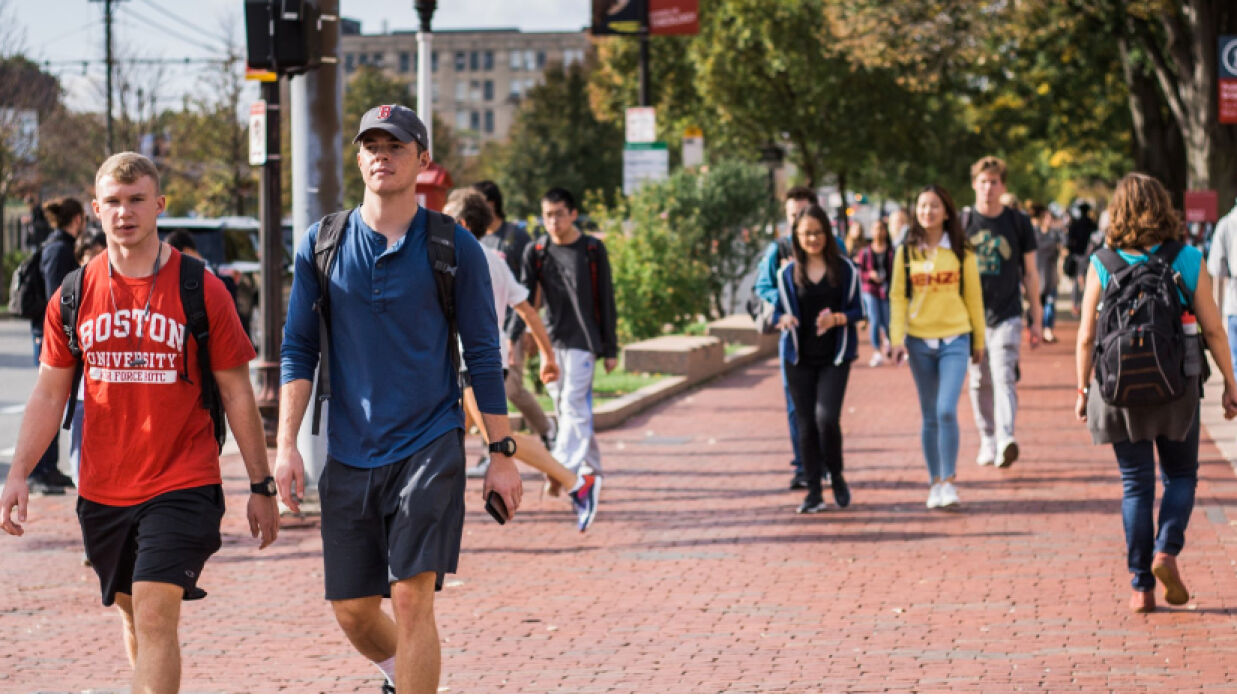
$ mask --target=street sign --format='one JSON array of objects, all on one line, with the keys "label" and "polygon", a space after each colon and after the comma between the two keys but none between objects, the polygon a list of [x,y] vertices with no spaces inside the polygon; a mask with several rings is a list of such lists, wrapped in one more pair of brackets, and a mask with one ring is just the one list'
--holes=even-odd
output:
[{"label": "street sign", "polygon": [[699,0],[649,0],[649,34],[654,35],[694,35],[699,33]]},{"label": "street sign", "polygon": [[249,117],[249,165],[254,166],[261,166],[266,164],[268,158],[267,147],[267,134],[266,130],[267,106],[265,101],[260,100],[251,105]]},{"label": "street sign", "polygon": [[653,143],[630,143],[625,146],[623,161],[623,191],[625,195],[632,195],[645,181],[660,181],[669,177],[669,154],[666,142],[655,142]]},{"label": "street sign", "polygon": [[1218,196],[1216,190],[1197,190],[1195,191],[1186,191],[1184,195],[1185,222],[1189,223],[1198,222],[1218,222]]},{"label": "street sign", "polygon": [[698,167],[704,163],[704,140],[702,130],[696,127],[690,127],[685,130],[682,142],[682,166],[686,168]]},{"label": "street sign", "polygon": [[635,35],[640,33],[641,26],[647,14],[646,0],[592,0],[592,19],[591,32],[594,36],[609,35]]},{"label": "street sign", "polygon": [[626,122],[625,139],[627,143],[653,143],[656,139],[656,124],[655,109],[651,107],[631,107],[626,109]]},{"label": "street sign", "polygon": [[1219,96],[1218,103],[1218,119],[1221,124],[1237,124],[1237,36],[1229,35],[1221,35],[1219,39],[1218,62],[1219,60],[1218,87]]},{"label": "street sign", "polygon": [[19,109],[4,107],[0,109],[0,139],[10,152],[12,157],[15,161],[22,162],[32,161],[36,159],[38,144],[38,116],[37,111],[30,109]]}]

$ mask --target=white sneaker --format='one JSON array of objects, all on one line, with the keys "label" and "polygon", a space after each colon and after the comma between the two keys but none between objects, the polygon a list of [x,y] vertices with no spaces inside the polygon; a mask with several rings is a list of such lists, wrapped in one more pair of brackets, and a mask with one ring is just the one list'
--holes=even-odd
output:
[{"label": "white sneaker", "polygon": [[977,466],[985,466],[994,465],[996,458],[996,448],[994,442],[984,439],[981,443],[976,459]]},{"label": "white sneaker", "polygon": [[959,505],[960,501],[955,487],[952,482],[946,481],[940,483],[938,501],[938,507],[953,507]]},{"label": "white sneaker", "polygon": [[885,361],[884,357],[880,351],[873,352],[873,354],[868,364],[870,368],[871,367],[876,367],[882,365]]},{"label": "white sneaker", "polygon": [[942,483],[938,482],[932,484],[930,490],[928,498],[927,497],[926,507],[930,509],[941,507],[941,489]]}]

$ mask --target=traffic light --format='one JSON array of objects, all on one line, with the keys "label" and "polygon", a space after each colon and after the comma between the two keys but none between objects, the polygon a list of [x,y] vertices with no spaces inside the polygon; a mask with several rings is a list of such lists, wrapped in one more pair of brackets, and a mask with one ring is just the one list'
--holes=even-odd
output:
[{"label": "traffic light", "polygon": [[320,11],[316,4],[308,0],[245,0],[245,9],[247,44],[247,61],[250,68],[271,70],[280,74],[298,74],[317,67],[322,63],[318,26]]}]

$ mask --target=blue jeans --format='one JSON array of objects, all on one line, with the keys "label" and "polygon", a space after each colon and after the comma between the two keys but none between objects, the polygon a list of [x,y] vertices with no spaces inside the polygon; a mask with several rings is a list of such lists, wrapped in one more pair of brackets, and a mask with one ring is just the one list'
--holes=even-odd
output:
[{"label": "blue jeans", "polygon": [[1237,316],[1227,316],[1227,332],[1228,336],[1231,360],[1233,365],[1237,365]]},{"label": "blue jeans", "polygon": [[862,296],[863,306],[868,319],[870,343],[878,352],[881,348],[881,330],[883,329],[887,337],[889,333],[890,313],[890,304],[888,298],[882,299],[875,295],[864,292]]},{"label": "blue jeans", "polygon": [[788,418],[790,439],[792,444],[793,459],[791,463],[796,475],[803,475],[804,471],[799,446],[799,433],[794,402],[790,392],[786,362],[779,352],[779,365],[781,373]]},{"label": "blue jeans", "polygon": [[[48,476],[58,470],[59,442],[59,423],[54,437],[47,449],[29,475],[40,478]],[[32,328],[34,366],[38,369],[43,339],[43,327]]]},{"label": "blue jeans", "polygon": [[1058,291],[1055,288],[1044,291],[1041,295],[1042,315],[1042,326],[1045,330],[1054,328],[1055,322],[1055,305]]},{"label": "blue jeans", "polygon": [[[1199,435],[1199,415],[1196,407],[1193,425],[1185,441],[1173,441],[1160,437],[1154,441],[1120,442],[1112,444],[1121,472],[1123,484],[1122,514],[1127,545],[1129,571],[1133,574],[1132,588],[1142,591],[1155,590],[1155,580],[1150,568],[1155,551],[1178,555],[1184,546],[1184,534],[1193,508],[1197,483]],[[1153,514],[1155,495],[1156,452],[1158,450],[1163,487],[1157,531]]]},{"label": "blue jeans", "polygon": [[931,482],[947,480],[955,476],[959,442],[959,429],[957,415],[958,403],[966,375],[971,351],[971,336],[964,335],[947,344],[941,343],[936,349],[930,348],[924,340],[907,336],[906,345],[911,372],[916,385],[922,415],[921,442]]}]

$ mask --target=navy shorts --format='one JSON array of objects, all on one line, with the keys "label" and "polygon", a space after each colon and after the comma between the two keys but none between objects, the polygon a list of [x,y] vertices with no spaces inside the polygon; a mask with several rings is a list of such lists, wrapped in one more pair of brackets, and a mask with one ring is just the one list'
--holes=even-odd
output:
[{"label": "navy shorts", "polygon": [[453,429],[402,461],[376,468],[354,468],[329,457],[319,481],[326,600],[337,600],[390,595],[390,584],[429,571],[436,571],[436,589],[441,591],[444,575],[457,570],[464,518],[465,462],[462,430]]},{"label": "navy shorts", "polygon": [[216,484],[168,492],[133,506],[107,506],[78,497],[77,508],[86,554],[100,580],[103,606],[113,605],[116,593],[132,594],[132,584],[136,581],[162,582],[182,586],[184,600],[197,600],[207,595],[197,585],[206,560],[221,547],[220,523],[225,509],[222,487]]}]

